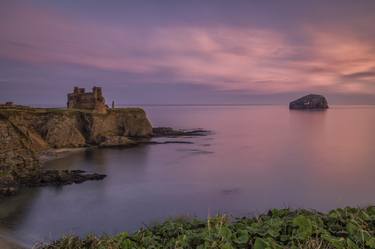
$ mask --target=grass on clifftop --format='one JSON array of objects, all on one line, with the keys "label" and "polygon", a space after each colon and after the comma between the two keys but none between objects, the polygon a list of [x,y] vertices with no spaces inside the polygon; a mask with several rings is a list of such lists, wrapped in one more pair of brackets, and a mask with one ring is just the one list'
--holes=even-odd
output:
[{"label": "grass on clifftop", "polygon": [[67,236],[48,245],[41,245],[36,248],[51,249],[78,249],[82,248],[115,249],[154,249],[158,248],[169,249],[222,249],[243,248],[266,249],[300,248],[305,249],[354,249],[375,248],[375,205],[364,209],[356,208],[349,208],[333,210],[326,214],[304,210],[274,209],[265,214],[252,218],[240,218],[231,220],[225,215],[216,216],[205,221],[194,219],[179,219],[169,220],[161,224],[148,228],[142,229],[132,234],[122,233],[112,237],[108,236],[98,237],[91,235],[83,239],[73,236]]}]

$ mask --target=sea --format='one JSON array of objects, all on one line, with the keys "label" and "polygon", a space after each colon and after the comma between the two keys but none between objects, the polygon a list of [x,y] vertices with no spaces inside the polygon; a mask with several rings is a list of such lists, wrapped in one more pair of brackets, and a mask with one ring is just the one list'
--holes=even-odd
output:
[{"label": "sea", "polygon": [[76,234],[82,236],[92,233],[99,234],[114,234],[124,231],[132,232],[174,217],[195,217],[203,219],[218,214],[227,214],[232,217],[254,216],[275,208],[303,208],[324,211],[347,206],[362,207],[375,204],[375,106],[331,106],[327,111],[296,111],[280,105],[257,105],[215,106],[143,106],[154,127],[165,126],[181,129],[201,128],[211,132],[206,136],[167,138],[157,138],[156,142],[175,141],[184,143],[146,144],[131,148],[111,148],[80,151],[63,158],[47,162],[44,167],[54,169],[76,169],[106,174],[106,178],[101,181],[92,181],[79,184],[24,189],[17,195],[0,201],[0,231],[25,245],[32,245],[37,242],[53,240],[67,234]]}]

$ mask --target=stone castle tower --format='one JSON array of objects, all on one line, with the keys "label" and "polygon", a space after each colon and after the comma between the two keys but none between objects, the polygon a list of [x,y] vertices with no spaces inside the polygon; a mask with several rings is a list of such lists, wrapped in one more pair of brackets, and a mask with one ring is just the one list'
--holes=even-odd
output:
[{"label": "stone castle tower", "polygon": [[67,96],[68,101],[67,102],[67,108],[74,109],[83,109],[96,111],[102,113],[106,113],[108,108],[105,103],[105,99],[102,95],[102,91],[101,87],[97,87],[93,86],[92,92],[85,92],[85,89],[83,88],[74,87],[74,89],[73,93],[69,93]]}]

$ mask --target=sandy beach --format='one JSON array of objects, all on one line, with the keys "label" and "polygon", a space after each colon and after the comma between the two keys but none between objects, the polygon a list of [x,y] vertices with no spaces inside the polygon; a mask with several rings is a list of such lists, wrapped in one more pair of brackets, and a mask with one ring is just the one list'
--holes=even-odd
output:
[{"label": "sandy beach", "polygon": [[54,149],[50,149],[40,154],[39,159],[42,164],[53,160],[62,158],[75,153],[95,148],[93,145],[92,147],[88,147],[72,148],[66,148]]}]

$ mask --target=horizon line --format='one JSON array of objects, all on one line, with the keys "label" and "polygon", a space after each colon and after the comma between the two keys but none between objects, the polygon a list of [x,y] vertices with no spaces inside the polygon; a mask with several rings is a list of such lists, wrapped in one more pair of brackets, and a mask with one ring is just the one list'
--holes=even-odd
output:
[{"label": "horizon line", "polygon": [[[159,107],[166,106],[289,106],[289,103],[285,104],[279,104],[263,103],[259,104],[255,103],[249,104],[251,103],[227,104],[221,104],[217,103],[213,104],[151,104],[131,103],[127,104],[121,103],[123,104],[116,104],[115,107],[125,107],[134,106],[132,107],[139,106],[146,106],[151,107],[155,106],[156,107],[161,106]],[[27,106],[44,108],[43,107],[45,106],[47,108],[51,107],[52,108],[66,108],[66,106],[39,104],[27,104]],[[375,104],[370,103],[368,104],[331,104],[328,106],[375,106]]]}]

